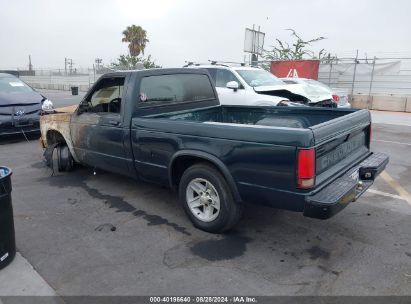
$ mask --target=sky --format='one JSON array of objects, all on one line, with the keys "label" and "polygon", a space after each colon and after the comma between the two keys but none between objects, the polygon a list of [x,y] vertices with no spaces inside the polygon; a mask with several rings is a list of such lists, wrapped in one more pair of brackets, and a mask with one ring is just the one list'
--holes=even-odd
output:
[{"label": "sky", "polygon": [[151,55],[157,63],[165,67],[180,67],[187,61],[206,62],[210,60],[232,61],[239,62],[244,60],[244,32],[246,27],[260,26],[262,31],[266,33],[264,47],[268,48],[274,44],[276,38],[285,41],[290,41],[290,33],[284,29],[292,28],[306,40],[323,35],[326,39],[311,45],[314,51],[324,49],[341,57],[352,57],[358,48],[360,56],[401,57],[411,57],[411,1],[407,0],[291,0],[256,0],[252,1],[236,0],[83,0],[0,0],[0,68],[27,68],[29,54],[35,69],[64,68],[64,57],[72,58],[76,68],[91,68],[96,58],[103,58],[103,64],[108,65],[120,55],[128,52],[127,44],[121,42],[123,29],[132,24],[141,25],[147,32],[149,41],[144,54]]}]

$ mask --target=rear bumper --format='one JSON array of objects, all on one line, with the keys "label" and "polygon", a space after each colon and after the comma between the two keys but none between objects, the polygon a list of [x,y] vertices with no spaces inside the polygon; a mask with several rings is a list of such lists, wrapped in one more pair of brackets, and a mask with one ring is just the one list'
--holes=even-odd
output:
[{"label": "rear bumper", "polygon": [[349,170],[342,176],[337,179],[315,194],[306,197],[303,214],[307,217],[322,219],[328,219],[346,207],[349,203],[354,201],[360,196],[372,185],[374,180],[384,169],[388,163],[389,157],[382,153],[374,153],[357,165]]}]

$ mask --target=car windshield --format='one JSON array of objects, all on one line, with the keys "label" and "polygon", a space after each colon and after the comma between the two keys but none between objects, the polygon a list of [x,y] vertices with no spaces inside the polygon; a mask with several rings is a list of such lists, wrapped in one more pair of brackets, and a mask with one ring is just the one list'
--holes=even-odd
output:
[{"label": "car windshield", "polygon": [[267,86],[269,86],[284,85],[285,83],[272,74],[264,70],[237,70],[237,72],[246,82],[246,83],[252,87]]},{"label": "car windshield", "polygon": [[32,88],[17,78],[13,77],[0,77],[0,92],[3,93],[21,93],[28,92],[32,91]]}]

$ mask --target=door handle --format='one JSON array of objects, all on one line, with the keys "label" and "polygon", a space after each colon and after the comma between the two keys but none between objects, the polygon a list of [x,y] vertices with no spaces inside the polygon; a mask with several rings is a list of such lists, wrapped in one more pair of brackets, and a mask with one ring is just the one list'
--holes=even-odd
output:
[{"label": "door handle", "polygon": [[109,120],[108,122],[110,125],[117,126],[121,123],[120,122],[115,120]]}]

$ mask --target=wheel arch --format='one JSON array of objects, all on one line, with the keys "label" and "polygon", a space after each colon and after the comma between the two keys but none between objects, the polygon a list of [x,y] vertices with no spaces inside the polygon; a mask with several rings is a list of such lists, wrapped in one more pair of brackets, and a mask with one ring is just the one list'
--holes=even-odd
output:
[{"label": "wheel arch", "polygon": [[178,152],[174,154],[170,162],[168,171],[169,177],[170,187],[173,188],[178,185],[182,175],[186,169],[193,165],[197,163],[207,163],[213,166],[223,175],[227,182],[232,192],[235,201],[240,202],[242,201],[233,177],[224,163],[215,156],[205,152],[194,150],[184,150]]},{"label": "wheel arch", "polygon": [[49,128],[46,133],[46,140],[47,146],[49,146],[56,143],[65,143],[68,147],[72,156],[77,163],[78,161],[71,142],[64,134],[64,132],[62,132],[54,128]]},{"label": "wheel arch", "polygon": [[61,132],[55,129],[48,129],[46,135],[46,141],[48,146],[55,143],[63,143],[63,142],[67,144],[67,140],[66,140]]}]

